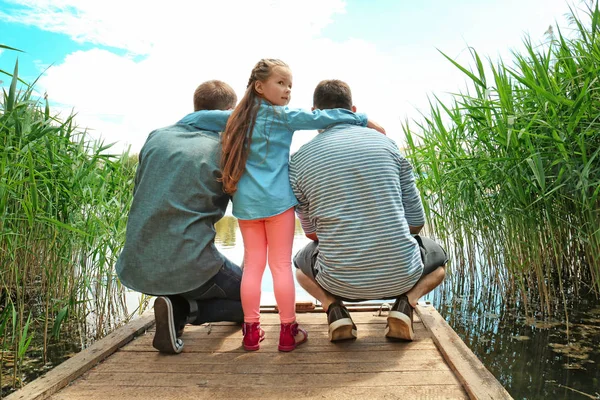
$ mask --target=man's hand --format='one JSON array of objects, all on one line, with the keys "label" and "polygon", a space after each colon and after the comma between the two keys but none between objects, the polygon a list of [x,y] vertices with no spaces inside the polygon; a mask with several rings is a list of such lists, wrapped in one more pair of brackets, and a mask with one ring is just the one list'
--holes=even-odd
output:
[{"label": "man's hand", "polygon": [[417,234],[419,234],[422,229],[424,225],[420,225],[422,226],[409,226],[410,233],[414,235]]},{"label": "man's hand", "polygon": [[318,241],[318,238],[316,233],[308,233],[304,235],[306,236],[306,237],[314,241]]},{"label": "man's hand", "polygon": [[386,133],[384,128],[377,123],[369,119],[367,122],[367,127],[373,129],[374,129],[381,133],[385,135]]}]

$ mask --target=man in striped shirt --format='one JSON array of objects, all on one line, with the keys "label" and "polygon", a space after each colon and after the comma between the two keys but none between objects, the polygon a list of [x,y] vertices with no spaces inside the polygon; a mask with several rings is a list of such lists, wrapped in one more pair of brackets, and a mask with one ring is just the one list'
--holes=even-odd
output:
[{"label": "man in striped shirt", "polygon": [[[314,240],[294,257],[297,280],[303,288],[321,302],[328,316],[329,338],[333,341],[356,338],[356,327],[342,301],[358,301],[378,299],[397,299],[389,314],[385,335],[392,339],[413,340],[412,313],[419,298],[432,290],[444,280],[447,258],[444,250],[432,240],[417,236],[425,222],[423,208],[410,163],[401,155],[394,141],[372,129],[344,124],[337,124],[321,132],[292,156],[289,167],[291,185],[298,200],[297,212],[306,236]],[[338,80],[321,81],[314,91],[313,109],[345,108],[356,112],[348,85]]]}]

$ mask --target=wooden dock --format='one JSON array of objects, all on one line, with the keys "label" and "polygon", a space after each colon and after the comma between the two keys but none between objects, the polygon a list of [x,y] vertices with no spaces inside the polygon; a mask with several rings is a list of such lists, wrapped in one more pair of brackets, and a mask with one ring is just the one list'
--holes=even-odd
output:
[{"label": "wooden dock", "polygon": [[259,352],[247,352],[242,348],[240,327],[230,323],[218,323],[200,326],[187,326],[183,337],[185,345],[182,355],[161,355],[152,346],[153,332],[153,315],[147,314],[118,330],[8,397],[7,400],[42,399],[66,400],[79,399],[255,399],[419,399],[511,399],[509,394],[466,346],[432,306],[418,306],[415,320],[416,340],[410,343],[392,342],[383,337],[387,314],[374,306],[350,311],[358,329],[358,340],[331,344],[328,339],[326,317],[324,312],[298,313],[298,322],[309,331],[309,341],[290,353],[278,353],[279,322],[277,314],[264,312],[261,323],[267,334]]}]

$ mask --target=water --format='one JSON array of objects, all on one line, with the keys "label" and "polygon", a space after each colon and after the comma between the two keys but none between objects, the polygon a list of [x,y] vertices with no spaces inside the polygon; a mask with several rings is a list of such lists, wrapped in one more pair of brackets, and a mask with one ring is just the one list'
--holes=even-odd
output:
[{"label": "water", "polygon": [[494,296],[482,299],[477,296],[482,292],[477,290],[463,291],[449,279],[431,295],[436,308],[467,345],[515,399],[600,399],[600,302],[592,296],[579,300],[569,310],[569,330],[568,334],[565,315],[556,315],[554,319],[544,319],[537,315],[526,315],[521,307],[504,303]]},{"label": "water", "polygon": [[[244,253],[243,243],[236,219],[230,216],[226,216],[217,223],[217,236],[215,241],[218,248],[225,256],[238,265],[241,265]],[[267,267],[264,273],[261,290],[261,305],[272,305],[276,304],[273,290],[273,283],[271,274]],[[297,219],[292,254],[294,254],[303,247],[310,242],[310,239],[306,238]],[[294,276],[297,301],[314,301],[314,298],[304,291],[296,281]]]}]

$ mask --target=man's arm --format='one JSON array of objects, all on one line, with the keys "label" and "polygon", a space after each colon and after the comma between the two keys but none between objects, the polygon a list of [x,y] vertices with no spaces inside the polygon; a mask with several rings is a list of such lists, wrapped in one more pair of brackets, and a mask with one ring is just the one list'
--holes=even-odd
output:
[{"label": "man's arm", "polygon": [[316,232],[316,227],[308,217],[309,204],[307,199],[300,187],[296,165],[295,158],[293,155],[289,165],[289,169],[290,183],[293,191],[299,203],[296,208],[296,213],[301,223],[303,230],[305,233],[306,237],[314,241],[319,241]]},{"label": "man's arm", "polygon": [[410,232],[412,234],[418,234],[421,230],[425,222],[425,214],[420,194],[416,185],[412,165],[404,157],[400,156],[400,182],[402,194],[402,201],[405,213],[405,217],[409,226]]}]

